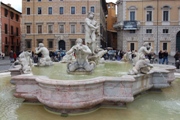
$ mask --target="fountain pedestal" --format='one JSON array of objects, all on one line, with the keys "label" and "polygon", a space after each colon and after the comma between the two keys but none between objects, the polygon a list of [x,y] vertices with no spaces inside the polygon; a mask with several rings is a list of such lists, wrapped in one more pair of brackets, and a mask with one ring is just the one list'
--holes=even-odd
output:
[{"label": "fountain pedestal", "polygon": [[119,106],[125,103],[131,102],[134,100],[134,96],[140,93],[149,89],[154,88],[160,89],[162,88],[169,87],[172,81],[175,80],[174,74],[175,68],[174,66],[158,65],[156,66],[147,74],[129,75],[124,75],[121,77],[107,77],[103,76],[90,79],[78,80],[60,80],[50,79],[47,77],[38,76],[30,75],[20,75],[12,77],[11,83],[16,84],[16,90],[14,94],[15,97],[23,98],[27,101],[38,101],[47,107],[45,108],[54,112],[70,114],[73,114],[81,112],[85,112],[96,109],[104,105],[112,106],[117,104]]}]

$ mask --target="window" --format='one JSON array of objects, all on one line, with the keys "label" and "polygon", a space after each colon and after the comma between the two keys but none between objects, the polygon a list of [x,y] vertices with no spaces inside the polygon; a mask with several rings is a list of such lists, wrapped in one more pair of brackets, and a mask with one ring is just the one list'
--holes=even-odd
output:
[{"label": "window", "polygon": [[48,25],[48,33],[53,33],[53,25]]},{"label": "window", "polygon": [[31,31],[30,25],[27,25],[26,28],[28,34],[32,32]]},{"label": "window", "polygon": [[9,10],[5,9],[4,14],[5,17],[7,17],[8,13],[8,11]]},{"label": "window", "polygon": [[19,36],[19,30],[16,26],[16,36]]},{"label": "window", "polygon": [[30,0],[27,0],[27,2],[30,2]]},{"label": "window", "polygon": [[135,33],[135,30],[130,30],[130,33]]},{"label": "window", "polygon": [[11,26],[11,34],[13,34],[13,26]]},{"label": "window", "polygon": [[59,31],[60,33],[64,33],[64,25],[60,25],[59,27]]},{"label": "window", "polygon": [[26,40],[26,46],[29,50],[31,47],[31,40]]},{"label": "window", "polygon": [[76,43],[76,39],[70,39],[71,43],[71,47],[73,47]]},{"label": "window", "polygon": [[62,7],[60,7],[59,12],[61,14],[65,13],[64,12],[64,8]]},{"label": "window", "polygon": [[75,7],[71,7],[71,14],[75,14]]},{"label": "window", "polygon": [[48,41],[48,48],[53,48],[53,41],[54,40],[50,39]]},{"label": "window", "polygon": [[17,38],[17,42],[16,42],[18,46],[19,42]]},{"label": "window", "polygon": [[163,43],[163,50],[167,50],[167,43]]},{"label": "window", "polygon": [[146,33],[152,33],[152,29],[146,29]]},{"label": "window", "polygon": [[135,44],[134,43],[130,43],[130,47],[131,51],[135,50]]},{"label": "window", "polygon": [[5,44],[8,44],[8,41],[6,36],[5,39]]},{"label": "window", "polygon": [[42,14],[42,10],[41,7],[38,7],[38,14]]},{"label": "window", "polygon": [[38,2],[41,2],[41,0],[38,0]]},{"label": "window", "polygon": [[8,34],[8,26],[9,25],[5,24],[5,34]]},{"label": "window", "polygon": [[85,33],[85,25],[81,25],[81,33]]},{"label": "window", "polygon": [[27,15],[30,15],[30,8],[27,8]]},{"label": "window", "polygon": [[148,21],[152,21],[152,11],[147,11],[147,16],[146,20]]},{"label": "window", "polygon": [[11,39],[11,43],[13,46],[13,41],[14,41],[12,36]]},{"label": "window", "polygon": [[48,14],[52,14],[52,7],[49,7],[48,10]]},{"label": "window", "polygon": [[163,33],[169,33],[169,30],[167,29],[163,29]]},{"label": "window", "polygon": [[110,4],[108,4],[108,8],[110,8]]},{"label": "window", "polygon": [[82,7],[82,14],[86,14],[86,7]]},{"label": "window", "polygon": [[135,11],[130,11],[130,21],[134,21],[135,19]]},{"label": "window", "polygon": [[43,39],[37,39],[37,48],[39,45],[39,43],[43,43]]},{"label": "window", "polygon": [[71,25],[71,33],[75,33],[75,25]]},{"label": "window", "polygon": [[91,6],[90,10],[91,12],[95,12],[95,10],[94,6]]},{"label": "window", "polygon": [[42,25],[38,25],[38,33],[42,33]]},{"label": "window", "polygon": [[17,13],[16,15],[16,21],[20,20],[19,19],[19,15]]},{"label": "window", "polygon": [[14,13],[12,12],[9,14],[11,15],[11,19],[15,18],[14,17]]},{"label": "window", "polygon": [[48,0],[51,1],[53,0]]},{"label": "window", "polygon": [[163,11],[163,21],[169,21],[169,18],[168,20],[169,16],[169,11]]}]

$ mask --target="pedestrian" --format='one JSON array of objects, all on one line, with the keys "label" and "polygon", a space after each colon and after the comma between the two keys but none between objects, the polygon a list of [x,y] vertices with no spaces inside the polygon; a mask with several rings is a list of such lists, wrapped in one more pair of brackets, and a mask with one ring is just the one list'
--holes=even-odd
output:
[{"label": "pedestrian", "polygon": [[178,70],[179,68],[180,63],[179,65],[180,60],[179,62],[180,54],[177,50],[175,56],[174,54],[175,61],[175,65]]},{"label": "pedestrian", "polygon": [[15,51],[13,54],[14,61],[16,61],[17,56]]},{"label": "pedestrian", "polygon": [[14,62],[13,51],[11,50],[9,54],[10,63],[13,63]]},{"label": "pedestrian", "polygon": [[117,61],[120,61],[121,57],[120,56],[120,50],[117,50],[116,54],[117,58]]},{"label": "pedestrian", "polygon": [[165,61],[167,65],[168,63],[168,53],[166,49],[163,53],[163,60],[162,64],[164,64]]},{"label": "pedestrian", "polygon": [[159,52],[159,64],[162,64],[163,60],[163,53],[161,49]]}]

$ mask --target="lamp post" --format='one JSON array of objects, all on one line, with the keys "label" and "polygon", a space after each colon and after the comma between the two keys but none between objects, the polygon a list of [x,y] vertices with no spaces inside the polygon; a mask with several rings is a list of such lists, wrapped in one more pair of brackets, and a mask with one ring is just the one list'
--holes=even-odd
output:
[{"label": "lamp post", "polygon": [[159,5],[159,0],[157,0],[157,39],[156,43],[157,41],[156,46],[156,50],[158,54],[158,51],[159,41],[158,38],[158,16],[159,12],[158,14],[159,9],[158,11]]}]

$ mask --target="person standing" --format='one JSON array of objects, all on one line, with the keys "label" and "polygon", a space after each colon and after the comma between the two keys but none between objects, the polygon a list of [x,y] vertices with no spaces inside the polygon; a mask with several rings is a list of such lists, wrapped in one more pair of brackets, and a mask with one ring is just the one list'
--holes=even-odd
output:
[{"label": "person standing", "polygon": [[177,50],[175,56],[174,54],[175,61],[175,65],[178,70],[179,68],[179,64],[180,66],[179,62],[180,54]]},{"label": "person standing", "polygon": [[14,61],[16,61],[17,56],[15,51],[13,54]]},{"label": "person standing", "polygon": [[13,52],[12,49],[9,54],[10,62],[11,63],[15,62],[14,61]]},{"label": "person standing", "polygon": [[168,63],[168,53],[166,49],[163,53],[163,60],[162,64],[164,64],[165,60],[167,65]]},{"label": "person standing", "polygon": [[159,64],[162,64],[163,60],[163,53],[161,49],[159,52]]}]

